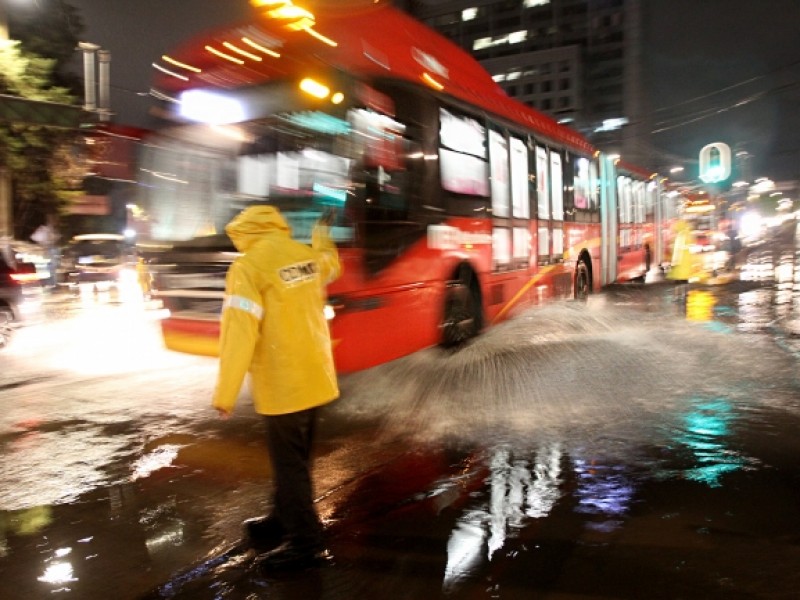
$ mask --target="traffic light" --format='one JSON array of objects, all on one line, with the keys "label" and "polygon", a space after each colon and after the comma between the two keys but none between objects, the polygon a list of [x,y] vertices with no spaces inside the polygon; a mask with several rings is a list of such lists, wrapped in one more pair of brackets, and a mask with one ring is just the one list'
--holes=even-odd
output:
[{"label": "traffic light", "polygon": [[699,156],[699,176],[702,181],[706,183],[719,183],[729,178],[731,174],[731,151],[729,145],[719,142],[705,145],[701,150]]}]

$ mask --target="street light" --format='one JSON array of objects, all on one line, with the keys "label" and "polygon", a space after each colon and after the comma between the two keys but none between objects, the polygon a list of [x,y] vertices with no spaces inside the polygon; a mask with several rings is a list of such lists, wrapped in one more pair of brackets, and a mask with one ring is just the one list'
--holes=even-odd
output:
[{"label": "street light", "polygon": [[6,6],[10,1],[18,3],[29,3],[31,0],[0,0],[0,42],[4,42],[10,40],[8,21]]}]

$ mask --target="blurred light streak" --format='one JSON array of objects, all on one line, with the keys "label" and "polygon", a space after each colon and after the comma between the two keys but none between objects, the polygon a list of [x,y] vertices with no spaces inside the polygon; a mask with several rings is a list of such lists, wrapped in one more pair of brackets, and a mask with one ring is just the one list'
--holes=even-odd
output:
[{"label": "blurred light streak", "polygon": [[263,53],[276,58],[280,58],[280,54],[254,41],[247,37],[242,37],[242,42]]},{"label": "blurred light streak", "polygon": [[206,45],[205,48],[207,51],[217,56],[235,64],[242,65],[244,64],[244,61],[242,60],[227,54],[209,45]]},{"label": "blurred light streak", "polygon": [[192,66],[178,61],[167,55],[162,55],[162,60],[180,68],[193,72],[198,73],[202,72],[202,70],[198,68]]},{"label": "blurred light streak", "polygon": [[226,41],[227,42],[223,42],[223,46],[228,49],[240,55],[250,59],[257,62],[261,62],[263,59],[259,56],[258,56],[238,47],[231,43]]},{"label": "blurred light streak", "polygon": [[333,47],[337,47],[338,43],[314,30],[310,27],[303,27],[302,30],[306,31],[310,35],[321,41],[326,44]]},{"label": "blurred light streak", "polygon": [[177,73],[162,66],[154,62],[152,66],[163,73],[175,78],[185,81],[188,81],[188,77],[184,75]]}]

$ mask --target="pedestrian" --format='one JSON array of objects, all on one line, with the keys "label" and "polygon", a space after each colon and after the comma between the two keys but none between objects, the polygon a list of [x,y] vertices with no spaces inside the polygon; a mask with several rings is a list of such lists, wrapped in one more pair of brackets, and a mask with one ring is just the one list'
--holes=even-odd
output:
[{"label": "pedestrian", "polygon": [[250,386],[255,411],[265,417],[268,450],[274,477],[272,511],[268,516],[244,522],[247,532],[253,542],[263,550],[269,549],[260,564],[267,569],[300,568],[319,564],[331,558],[323,539],[323,528],[313,504],[311,472],[311,451],[318,408],[338,398],[339,392],[328,325],[324,314],[325,286],[340,275],[338,251],[328,234],[333,215],[327,212],[314,228],[311,246],[292,240],[290,228],[280,212],[272,206],[259,205],[246,208],[226,226],[226,232],[241,254],[229,268],[221,323],[219,373],[212,403],[222,417],[228,417],[233,409],[246,374],[250,374]]}]

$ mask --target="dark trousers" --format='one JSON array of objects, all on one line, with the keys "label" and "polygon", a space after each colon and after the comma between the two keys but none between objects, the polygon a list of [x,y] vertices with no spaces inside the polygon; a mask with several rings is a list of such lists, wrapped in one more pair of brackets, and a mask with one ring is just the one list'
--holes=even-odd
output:
[{"label": "dark trousers", "polygon": [[299,543],[317,544],[322,542],[322,527],[314,507],[311,474],[311,452],[317,417],[317,409],[313,409],[282,415],[266,415],[267,443],[274,474],[274,486],[273,515],[282,525],[288,537]]}]

